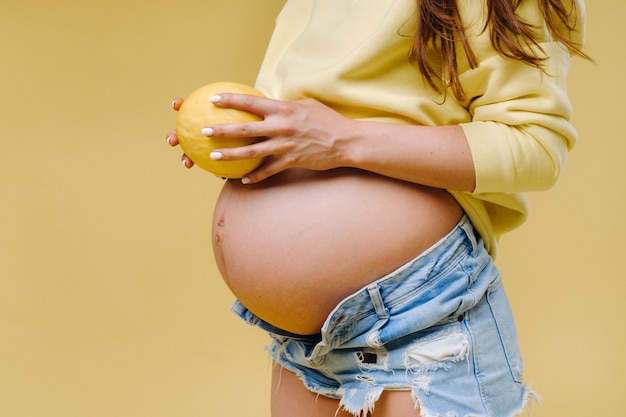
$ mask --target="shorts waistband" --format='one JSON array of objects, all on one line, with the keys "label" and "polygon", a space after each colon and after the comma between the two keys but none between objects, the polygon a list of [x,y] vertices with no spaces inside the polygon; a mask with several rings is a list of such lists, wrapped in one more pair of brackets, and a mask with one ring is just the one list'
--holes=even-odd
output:
[{"label": "shorts waistband", "polygon": [[[321,331],[322,339],[328,338],[329,342],[344,331],[346,327],[352,327],[349,332],[354,334],[354,323],[360,323],[362,318],[370,316],[375,312],[381,325],[388,319],[388,308],[401,303],[411,296],[414,289],[424,286],[428,282],[454,268],[458,262],[469,254],[476,255],[483,246],[481,241],[468,218],[465,215],[449,233],[428,249],[397,269],[375,281],[342,300],[329,315]],[[348,318],[344,316],[345,311],[359,311],[353,316]],[[366,328],[369,324],[363,323]]]}]

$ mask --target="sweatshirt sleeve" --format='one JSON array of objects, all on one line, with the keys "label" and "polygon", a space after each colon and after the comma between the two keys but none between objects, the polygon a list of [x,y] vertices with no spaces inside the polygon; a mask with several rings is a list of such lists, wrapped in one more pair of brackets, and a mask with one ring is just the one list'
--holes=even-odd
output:
[{"label": "sweatshirt sleeve", "polygon": [[[566,78],[570,64],[570,53],[562,43],[550,40],[539,44],[546,57],[543,71],[529,65],[503,57],[492,51],[483,54],[479,66],[462,74],[460,79],[467,92],[467,107],[471,116],[471,122],[461,124],[468,141],[475,165],[476,183],[475,193],[512,193],[544,190],[553,186],[561,174],[568,152],[576,144],[577,134],[571,123],[572,109],[567,91]],[[579,8],[579,25],[583,25],[584,6],[581,1]],[[576,34],[582,44],[582,30]]]}]

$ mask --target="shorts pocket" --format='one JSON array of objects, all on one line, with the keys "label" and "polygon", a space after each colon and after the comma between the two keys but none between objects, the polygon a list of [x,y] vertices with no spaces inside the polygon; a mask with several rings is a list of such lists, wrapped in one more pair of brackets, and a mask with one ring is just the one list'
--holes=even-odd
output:
[{"label": "shorts pocket", "polygon": [[500,278],[497,278],[491,285],[487,292],[487,301],[496,324],[498,335],[502,344],[512,377],[516,382],[521,383],[523,378],[523,369],[524,367],[519,345],[516,327],[510,305]]}]

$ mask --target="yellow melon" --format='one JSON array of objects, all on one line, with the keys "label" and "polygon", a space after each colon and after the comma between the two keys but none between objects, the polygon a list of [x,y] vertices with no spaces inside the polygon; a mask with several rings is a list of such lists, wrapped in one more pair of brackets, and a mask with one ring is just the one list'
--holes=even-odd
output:
[{"label": "yellow melon", "polygon": [[221,93],[232,93],[264,96],[259,91],[247,85],[229,82],[216,82],[197,89],[186,98],[179,110],[176,125],[176,132],[180,146],[186,155],[199,167],[220,177],[233,178],[241,178],[262,164],[263,158],[225,161],[211,159],[210,154],[214,149],[245,146],[257,142],[259,138],[216,138],[204,136],[201,131],[206,125],[258,121],[263,119],[259,116],[252,113],[235,109],[219,107],[208,101],[211,96]]}]

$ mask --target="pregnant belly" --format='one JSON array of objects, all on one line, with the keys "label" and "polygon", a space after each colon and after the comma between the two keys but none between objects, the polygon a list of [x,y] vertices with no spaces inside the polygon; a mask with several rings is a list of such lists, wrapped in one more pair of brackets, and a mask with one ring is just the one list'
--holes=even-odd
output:
[{"label": "pregnant belly", "polygon": [[446,191],[416,185],[353,169],[338,169],[324,172],[293,170],[277,175],[257,185],[243,185],[236,181],[227,181],[216,205],[213,222],[213,245],[216,262],[226,283],[238,299],[256,315],[282,329],[299,334],[317,334],[327,316],[342,299],[371,282],[403,265],[446,235],[460,219],[463,211]]}]

